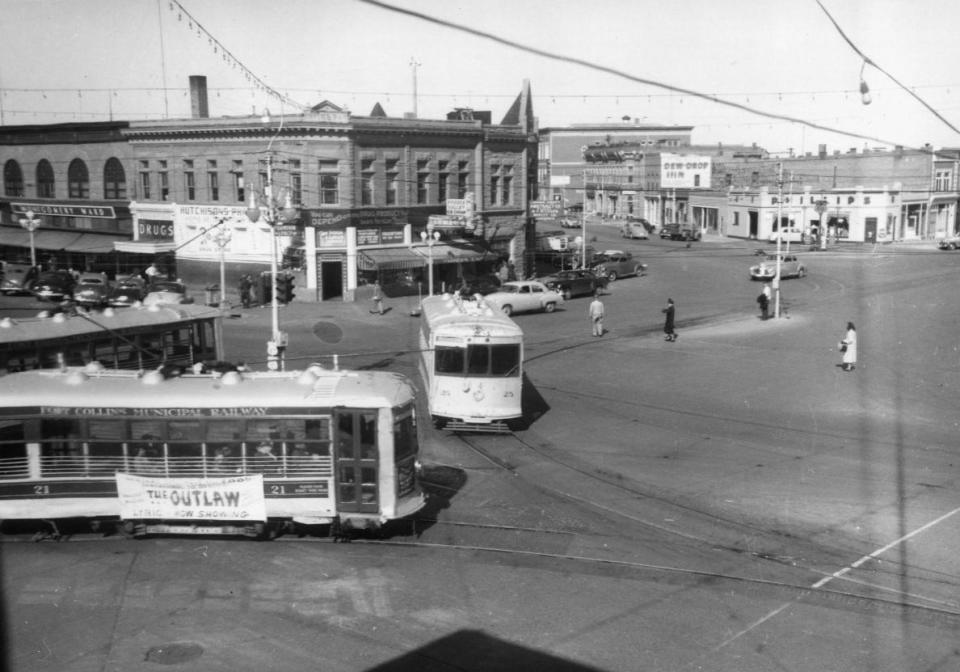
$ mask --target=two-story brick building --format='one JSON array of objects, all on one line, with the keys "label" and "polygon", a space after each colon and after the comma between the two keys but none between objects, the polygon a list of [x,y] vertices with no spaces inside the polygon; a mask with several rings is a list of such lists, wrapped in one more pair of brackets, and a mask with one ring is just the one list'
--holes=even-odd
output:
[{"label": "two-story brick building", "polygon": [[[437,282],[452,283],[460,276],[490,269],[508,259],[521,270],[528,233],[528,203],[535,189],[537,131],[528,82],[499,124],[491,124],[491,113],[460,109],[440,120],[387,116],[378,104],[368,116],[358,116],[327,103],[293,114],[213,118],[206,116],[206,85],[202,78],[191,78],[194,114],[190,119],[0,128],[0,161],[4,166],[4,189],[0,201],[0,243],[10,255],[24,256],[27,233],[17,223],[29,209],[43,220],[35,240],[62,266],[108,266],[108,272],[126,273],[160,256],[170,271],[194,284],[217,282],[221,260],[230,285],[243,273],[267,271],[273,254],[298,273],[298,298],[354,300],[357,289],[376,281],[399,292],[425,290],[426,266],[435,266]],[[83,232],[87,238],[64,239],[63,231]],[[247,215],[252,206],[263,214],[254,221]],[[442,236],[423,240],[428,228]]]}]

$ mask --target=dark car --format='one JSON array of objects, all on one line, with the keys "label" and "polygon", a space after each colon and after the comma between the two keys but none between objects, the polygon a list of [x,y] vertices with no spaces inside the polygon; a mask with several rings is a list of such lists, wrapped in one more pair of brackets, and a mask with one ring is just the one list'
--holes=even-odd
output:
[{"label": "dark car", "polygon": [[22,294],[26,294],[30,293],[33,283],[38,274],[38,268],[28,264],[10,263],[6,263],[4,267],[4,276],[2,282],[0,282],[0,291],[3,295]]},{"label": "dark car", "polygon": [[145,283],[139,276],[132,276],[120,279],[110,291],[107,301],[109,306],[116,307],[127,307],[143,300]]},{"label": "dark car", "polygon": [[182,282],[171,280],[157,280],[149,284],[147,291],[142,303],[147,306],[159,304],[174,304],[193,303],[193,299],[189,295],[186,287]]},{"label": "dark car", "polygon": [[73,291],[73,299],[76,304],[86,307],[101,307],[107,305],[110,288],[109,283],[104,275],[96,274],[82,274]]},{"label": "dark car", "polygon": [[606,250],[594,256],[590,267],[597,275],[605,276],[611,283],[620,277],[631,276],[645,276],[647,266],[635,258],[631,253],[619,250]]},{"label": "dark car", "polygon": [[607,277],[598,275],[589,270],[578,269],[563,270],[541,279],[545,285],[561,294],[566,301],[574,296],[587,295],[593,295],[600,289],[606,288],[608,281]]},{"label": "dark car", "polygon": [[661,229],[659,235],[661,239],[665,239],[689,241],[697,241],[701,238],[699,229],[687,224],[673,223],[665,224]]},{"label": "dark car", "polygon": [[468,276],[464,278],[459,290],[460,295],[466,297],[473,296],[477,294],[486,295],[490,294],[499,290],[501,285],[500,280],[496,274],[486,274],[477,276]]},{"label": "dark car", "polygon": [[70,272],[66,271],[47,271],[39,274],[32,285],[31,290],[35,297],[42,300],[53,300],[60,301],[68,297],[72,297],[75,281]]}]

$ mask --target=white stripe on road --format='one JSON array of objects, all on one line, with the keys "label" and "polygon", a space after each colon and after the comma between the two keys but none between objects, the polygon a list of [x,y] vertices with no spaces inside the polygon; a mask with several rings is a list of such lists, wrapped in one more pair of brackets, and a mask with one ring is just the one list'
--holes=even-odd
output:
[{"label": "white stripe on road", "polygon": [[[821,588],[832,580],[840,577],[871,559],[875,558],[883,553],[938,524],[960,512],[960,507],[951,511],[880,548],[869,554],[862,557],[850,565],[830,575],[823,578],[812,585],[811,589]],[[750,625],[746,628],[730,637],[719,644],[712,650],[716,651],[725,647],[779,614],[804,596],[800,595],[795,599],[778,607]]]}]

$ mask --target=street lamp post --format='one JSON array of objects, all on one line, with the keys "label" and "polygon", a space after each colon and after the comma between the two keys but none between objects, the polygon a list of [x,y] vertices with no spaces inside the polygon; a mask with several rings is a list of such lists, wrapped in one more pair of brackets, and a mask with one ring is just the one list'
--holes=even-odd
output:
[{"label": "street lamp post", "polygon": [[429,228],[429,230],[420,232],[421,239],[427,244],[428,250],[428,296],[433,296],[434,276],[433,251],[433,247],[436,242],[440,240],[440,233]]},{"label": "street lamp post", "polygon": [[215,233],[208,232],[207,237],[213,244],[217,246],[219,252],[220,276],[220,297],[219,306],[222,310],[227,307],[226,296],[225,271],[225,251],[232,239],[232,232],[226,229],[226,219],[221,219],[216,226],[217,229]]},{"label": "street lamp post", "polygon": [[35,238],[34,233],[41,223],[41,221],[31,209],[25,212],[25,217],[19,220],[20,225],[29,232],[31,261],[31,265],[35,267],[37,264],[36,259]]},{"label": "street lamp post", "polygon": [[251,191],[249,205],[245,213],[250,221],[256,223],[263,214],[265,223],[269,226],[271,242],[270,247],[271,301],[272,337],[267,343],[268,369],[284,369],[283,354],[286,344],[286,336],[279,330],[279,319],[277,245],[276,240],[277,236],[276,225],[288,223],[296,219],[298,212],[292,205],[289,193],[287,193],[282,209],[274,197],[272,174],[272,154],[267,157],[267,181],[261,203],[258,203],[255,193]]}]

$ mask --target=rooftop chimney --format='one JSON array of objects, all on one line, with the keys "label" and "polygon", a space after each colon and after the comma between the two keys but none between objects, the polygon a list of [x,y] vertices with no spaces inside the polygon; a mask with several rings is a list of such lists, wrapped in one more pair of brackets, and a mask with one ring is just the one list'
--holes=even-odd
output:
[{"label": "rooftop chimney", "polygon": [[208,106],[206,77],[195,75],[189,77],[191,104],[191,118],[197,119],[209,117]]}]

